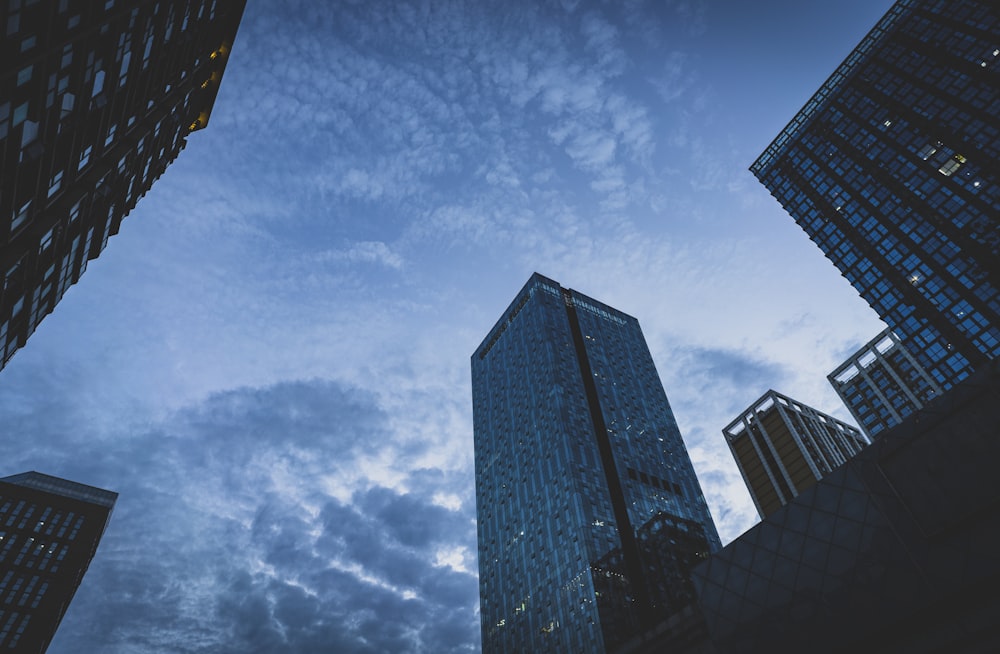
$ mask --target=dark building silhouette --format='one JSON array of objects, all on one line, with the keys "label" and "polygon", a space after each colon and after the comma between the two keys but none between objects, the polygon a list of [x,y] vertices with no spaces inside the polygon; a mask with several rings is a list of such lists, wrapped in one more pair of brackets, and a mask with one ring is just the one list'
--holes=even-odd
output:
[{"label": "dark building silhouette", "polygon": [[856,428],[770,389],[726,428],[723,433],[761,517],[765,517],[780,508],[859,452],[869,443],[864,435]]},{"label": "dark building silhouette", "polygon": [[687,572],[721,544],[640,328],[636,319],[535,273],[472,355],[472,371],[481,612],[484,652],[601,652],[613,650],[629,636],[690,603],[694,596]]},{"label": "dark building silhouette", "polygon": [[890,327],[939,386],[946,390],[1000,353],[1000,146],[1000,5],[992,0],[899,0],[750,168],[753,172]]},{"label": "dark building silhouette", "polygon": [[827,376],[829,381],[868,436],[873,437],[902,421],[907,416],[921,408],[944,390],[891,330],[886,329]]},{"label": "dark building silhouette", "polygon": [[89,260],[98,257],[121,222],[184,147],[188,134],[207,125],[246,0],[162,0],[71,2],[64,0],[11,0],[0,4],[0,119],[0,369],[85,270]]},{"label": "dark building silhouette", "polygon": [[873,444],[693,570],[693,577],[710,640],[720,652],[736,654],[762,652],[895,652],[913,654],[936,652],[1000,652],[1000,595],[1000,558],[995,549],[1000,536],[1000,477],[995,473],[1000,447],[1000,361],[993,361],[877,438]]},{"label": "dark building silhouette", "polygon": [[0,479],[0,651],[40,653],[45,651],[82,580],[110,518],[118,493],[34,472],[29,472]]}]

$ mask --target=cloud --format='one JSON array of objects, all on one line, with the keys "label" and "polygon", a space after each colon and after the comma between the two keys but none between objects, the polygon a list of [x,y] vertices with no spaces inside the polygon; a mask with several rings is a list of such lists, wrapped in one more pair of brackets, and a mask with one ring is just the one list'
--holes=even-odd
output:
[{"label": "cloud", "polygon": [[404,262],[401,256],[384,243],[380,241],[361,241],[351,244],[348,248],[340,250],[327,250],[317,255],[316,260],[320,261],[356,263],[374,263],[398,270],[402,268]]},{"label": "cloud", "polygon": [[[32,468],[117,490],[121,495],[97,555],[50,651],[150,652],[469,652],[478,650],[478,588],[474,572],[475,529],[471,506],[458,500],[471,482],[466,473],[413,469],[392,489],[357,471],[376,461],[420,458],[427,443],[401,443],[388,428],[386,416],[369,394],[319,380],[226,391],[134,433],[94,434],[83,423],[66,430],[76,417],[70,409],[61,423],[27,412],[7,423],[13,434],[31,429],[44,450],[18,457],[9,443],[3,453],[8,465]],[[344,500],[324,490],[326,478],[335,478],[349,493]]]},{"label": "cloud", "polygon": [[[705,1],[461,3],[280,0],[249,3],[208,129],[198,132],[107,247],[0,376],[0,417],[7,437],[0,450],[11,473],[34,468],[122,491],[110,531],[59,636],[63,651],[464,651],[477,646],[469,355],[534,269],[639,317],[724,539],[739,534],[755,514],[719,432],[769,385],[822,409],[832,393],[825,379],[836,357],[878,333],[870,312],[765,192],[741,193],[753,149],[764,142],[752,116],[793,113],[767,98],[736,97],[739,86],[708,80],[709,63],[732,70],[731,35],[707,32]],[[755,132],[738,147],[731,135]]]},{"label": "cloud", "polygon": [[780,386],[788,379],[790,372],[778,363],[749,355],[745,352],[701,347],[686,347],[674,352],[680,359],[676,365],[685,371],[685,378],[690,389],[718,399],[746,396],[745,405],[731,404],[724,408],[735,415],[768,389]]},{"label": "cloud", "polygon": [[672,103],[679,99],[693,87],[696,82],[690,66],[690,55],[682,51],[672,51],[664,59],[661,73],[651,81],[665,103]]}]

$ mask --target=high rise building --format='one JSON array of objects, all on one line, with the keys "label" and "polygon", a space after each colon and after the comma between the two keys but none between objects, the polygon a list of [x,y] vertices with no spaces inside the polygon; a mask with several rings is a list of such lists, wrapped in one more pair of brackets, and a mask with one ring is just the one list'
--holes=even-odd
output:
[{"label": "high rise building", "polygon": [[899,0],[761,155],[750,169],[898,336],[939,386],[945,390],[1000,353],[1000,251],[1000,5],[992,0]]},{"label": "high rise building", "polygon": [[873,437],[898,423],[932,399],[942,393],[943,389],[892,331],[886,329],[827,376],[829,381],[868,436]]},{"label": "high rise building", "polygon": [[87,569],[107,525],[118,493],[34,472],[28,472],[0,479],[0,650],[37,653],[45,652]]},{"label": "high rise building", "polygon": [[531,277],[472,356],[472,373],[481,612],[484,652],[604,652],[694,599],[688,571],[721,544],[637,319],[537,274]]},{"label": "high rise building", "polygon": [[858,429],[770,389],[722,431],[762,519],[782,507],[859,452],[869,443]]},{"label": "high rise building", "polygon": [[0,42],[0,369],[87,268],[87,261],[99,255],[124,218],[186,145],[187,136],[207,124],[246,0],[145,0],[78,3],[64,0],[11,0],[0,3],[0,29],[6,30]]},{"label": "high rise building", "polygon": [[807,652],[817,654],[852,652],[905,652],[909,654],[1000,651],[1000,596],[994,591],[1000,581],[1000,558],[995,551],[1000,532],[1000,475],[995,474],[1000,447],[1000,360],[994,360],[884,433],[867,448],[694,569],[692,574],[713,651],[735,654],[766,652]]}]

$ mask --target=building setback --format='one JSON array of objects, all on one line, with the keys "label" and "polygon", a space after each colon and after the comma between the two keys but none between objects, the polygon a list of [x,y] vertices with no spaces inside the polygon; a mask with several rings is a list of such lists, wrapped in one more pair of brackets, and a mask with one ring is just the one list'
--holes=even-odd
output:
[{"label": "building setback", "polygon": [[1000,353],[1000,252],[1000,5],[992,0],[899,0],[750,168],[755,175],[898,336],[940,387],[946,390]]},{"label": "building setback", "polygon": [[150,0],[77,3],[63,0],[12,0],[0,4],[0,77],[0,369],[85,270],[89,260],[98,257],[121,222],[184,147],[189,133],[206,127],[246,0]]},{"label": "building setback", "polygon": [[724,429],[723,433],[761,517],[766,517],[783,506],[859,452],[869,443],[858,429],[770,389],[740,416]]},{"label": "building setback", "polygon": [[942,388],[891,330],[886,329],[827,376],[829,381],[868,436],[873,437],[900,422],[907,416],[923,407],[930,400],[942,393]]},{"label": "building setback", "polygon": [[39,653],[46,650],[87,569],[110,518],[117,493],[34,472],[29,472],[0,479],[0,650]]},{"label": "building setback", "polygon": [[535,273],[472,356],[472,374],[481,613],[483,652],[602,652],[612,650],[632,634],[694,601],[688,571],[721,544],[640,328],[636,319]]}]

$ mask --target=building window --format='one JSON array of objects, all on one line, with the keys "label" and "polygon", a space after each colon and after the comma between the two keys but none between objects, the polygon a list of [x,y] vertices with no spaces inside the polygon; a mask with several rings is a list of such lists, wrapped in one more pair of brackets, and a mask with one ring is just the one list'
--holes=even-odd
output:
[{"label": "building window", "polygon": [[28,107],[28,102],[26,101],[14,109],[12,126],[16,127],[22,122],[26,119],[27,115]]},{"label": "building window", "polygon": [[82,170],[89,162],[89,159],[92,152],[93,146],[88,144],[82,151],[80,157],[80,161],[78,166],[78,170]]},{"label": "building window", "polygon": [[940,173],[946,176],[951,176],[966,162],[966,158],[961,155],[957,154],[945,162],[939,169]]},{"label": "building window", "polygon": [[104,82],[105,76],[105,72],[102,68],[95,73],[93,88],[92,93],[92,97],[97,96],[103,89]]},{"label": "building window", "polygon": [[43,236],[40,242],[39,251],[41,253],[45,252],[52,245],[54,233],[52,228]]},{"label": "building window", "polygon": [[33,66],[29,65],[18,72],[17,79],[17,86],[21,86],[31,80],[33,70]]},{"label": "building window", "polygon": [[23,224],[27,221],[32,201],[28,200],[14,213],[11,225],[11,231],[15,231]]},{"label": "building window", "polygon": [[50,181],[47,197],[51,198],[61,187],[61,182],[64,173],[63,170],[58,170],[52,177]]}]

